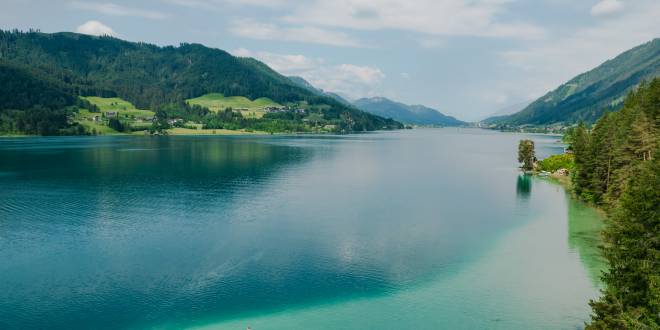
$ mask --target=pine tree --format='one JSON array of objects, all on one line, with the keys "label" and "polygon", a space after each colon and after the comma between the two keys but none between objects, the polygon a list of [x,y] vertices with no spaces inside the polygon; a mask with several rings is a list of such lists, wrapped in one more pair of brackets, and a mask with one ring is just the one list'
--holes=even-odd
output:
[{"label": "pine tree", "polygon": [[606,246],[604,252],[611,269],[602,277],[607,287],[602,298],[590,303],[593,309],[592,322],[586,329],[656,329],[660,327],[660,188],[660,162],[657,158],[640,165],[636,170],[609,222],[604,233]]},{"label": "pine tree", "polygon": [[656,140],[654,136],[654,130],[653,123],[648,118],[644,111],[638,111],[635,121],[633,123],[628,142],[630,145],[631,151],[637,159],[642,161],[651,160],[653,157],[653,151],[655,148]]},{"label": "pine tree", "polygon": [[584,199],[591,200],[590,181],[590,176],[589,167],[591,163],[591,154],[589,151],[590,137],[583,123],[581,121],[574,131],[572,139],[573,143],[571,146],[575,156],[575,170],[573,176],[574,189],[576,194]]},{"label": "pine tree", "polygon": [[612,166],[613,160],[615,153],[615,138],[613,122],[611,119],[611,114],[605,114],[596,124],[591,135],[591,139],[589,145],[589,157],[588,161],[589,171],[589,190],[593,196],[593,202],[600,204],[609,187],[611,180],[613,167]]}]

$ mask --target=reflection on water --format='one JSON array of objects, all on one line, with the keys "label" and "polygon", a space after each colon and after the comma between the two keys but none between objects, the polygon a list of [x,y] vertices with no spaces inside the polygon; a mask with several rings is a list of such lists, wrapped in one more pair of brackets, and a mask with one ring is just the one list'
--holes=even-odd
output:
[{"label": "reflection on water", "polygon": [[531,193],[532,185],[532,176],[530,175],[525,174],[521,174],[517,176],[516,189],[517,194],[518,198],[523,199],[528,199]]},{"label": "reflection on water", "polygon": [[578,253],[582,262],[587,270],[593,283],[601,285],[600,277],[603,272],[607,270],[607,265],[606,261],[602,255],[602,251],[599,247],[602,241],[600,236],[604,226],[603,217],[597,213],[595,209],[580,202],[573,200],[567,193],[568,205],[568,239],[569,247]]}]

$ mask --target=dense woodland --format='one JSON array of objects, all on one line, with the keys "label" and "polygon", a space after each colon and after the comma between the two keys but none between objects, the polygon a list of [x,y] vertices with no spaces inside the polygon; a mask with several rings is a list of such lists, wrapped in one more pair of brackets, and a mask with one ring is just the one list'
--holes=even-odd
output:
[{"label": "dense woodland", "polygon": [[601,298],[591,303],[593,314],[588,329],[660,329],[660,163],[658,156],[660,149],[660,79],[655,79],[649,83],[645,83],[629,94],[621,111],[605,114],[589,131],[582,123],[568,134],[570,144],[574,153],[575,167],[572,178],[575,193],[582,199],[596,204],[607,210],[609,217],[604,234],[604,254],[609,264],[609,270],[603,277],[606,287]]},{"label": "dense woodland", "polygon": [[[2,131],[38,134],[66,133],[72,128],[61,120],[69,107],[76,105],[78,96],[119,97],[132,103],[138,108],[167,111],[181,108],[180,104],[186,99],[197,97],[209,93],[222,93],[228,96],[244,96],[251,99],[266,97],[283,104],[289,102],[303,102],[319,109],[318,113],[326,120],[336,122],[337,129],[343,131],[363,131],[387,128],[403,128],[400,123],[360,111],[329,97],[315,94],[299,86],[262,63],[250,58],[238,58],[218,49],[213,49],[197,44],[183,44],[178,47],[160,47],[150,44],[129,42],[110,37],[97,37],[71,33],[48,34],[38,32],[0,31],[0,67],[4,87],[0,94],[0,108],[3,112]],[[16,124],[21,116],[34,117],[52,113],[59,118],[47,131],[24,130]],[[263,126],[274,128],[299,126],[300,121],[286,123],[265,118],[263,123],[241,122],[243,126]],[[46,108],[51,112],[38,111],[26,115],[32,108]],[[223,125],[236,124],[234,120]]]},{"label": "dense woodland", "polygon": [[68,121],[70,113],[75,111],[79,108],[85,108],[91,111],[97,111],[96,107],[88,102],[73,95],[66,85],[54,79],[42,78],[37,78],[35,72],[28,68],[0,61],[0,86],[4,87],[0,91],[0,133],[19,133],[45,135],[56,135],[63,134],[72,135],[85,134],[84,130],[80,125],[76,125]]}]

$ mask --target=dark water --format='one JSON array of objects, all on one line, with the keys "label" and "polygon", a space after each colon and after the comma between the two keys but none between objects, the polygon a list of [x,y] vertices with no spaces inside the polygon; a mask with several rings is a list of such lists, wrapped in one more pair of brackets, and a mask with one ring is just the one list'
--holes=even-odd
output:
[{"label": "dark water", "polygon": [[[597,293],[593,268],[601,266],[588,246],[590,230],[569,236],[569,214],[579,215],[576,223],[593,222],[595,216],[575,205],[556,184],[521,176],[515,171],[518,135],[477,130],[431,129],[334,137],[166,137],[26,138],[0,139],[0,329],[86,329],[207,327],[241,329],[252,322],[252,328],[434,328],[438,327],[524,329],[533,321],[535,329],[579,328],[588,315],[586,301]],[[534,136],[540,158],[562,150],[555,137]]]}]

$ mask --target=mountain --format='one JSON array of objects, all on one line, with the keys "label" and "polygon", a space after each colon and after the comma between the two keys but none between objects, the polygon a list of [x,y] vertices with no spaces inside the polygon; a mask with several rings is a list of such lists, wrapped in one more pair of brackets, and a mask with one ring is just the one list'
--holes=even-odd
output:
[{"label": "mountain", "polygon": [[130,42],[107,36],[100,37],[71,33],[52,33],[5,31],[0,30],[0,62],[14,67],[29,67],[35,79],[58,82],[74,96],[120,97],[141,109],[158,109],[167,104],[178,103],[210,93],[220,93],[226,96],[243,96],[253,100],[264,96],[281,104],[292,103],[304,103],[311,109],[319,109],[324,121],[343,131],[358,131],[400,127],[399,123],[366,113],[324,95],[318,95],[293,83],[290,79],[276,72],[263,63],[251,58],[235,57],[222,50],[209,48],[199,44],[182,44],[178,47],[170,46],[161,47],[145,43]]},{"label": "mountain", "polygon": [[288,76],[289,80],[298,86],[308,90],[317,95],[321,96],[325,96],[333,98],[339,102],[343,104],[348,106],[352,105],[350,101],[347,100],[338,94],[331,92],[327,92],[321,89],[317,88],[303,78],[299,76]]},{"label": "mountain", "polygon": [[557,123],[574,123],[580,121],[593,123],[606,112],[616,111],[622,107],[625,96],[642,81],[647,81],[660,76],[660,39],[656,39],[629,50],[585,73],[579,75],[533,102],[519,112],[512,115],[487,118],[484,123],[500,126],[539,125],[547,125]]},{"label": "mountain", "polygon": [[0,86],[2,86],[2,93],[0,93],[0,109],[16,109],[24,110],[36,106],[48,109],[59,109],[76,104],[76,100],[66,88],[59,82],[43,77],[38,77],[27,67],[0,62]]},{"label": "mountain", "polygon": [[370,113],[387,118],[391,118],[398,121],[408,124],[419,125],[455,126],[467,124],[465,122],[458,120],[453,117],[445,115],[434,109],[426,107],[422,105],[408,105],[398,102],[393,101],[383,97],[374,97],[370,98],[363,98],[353,102],[357,108]]}]

